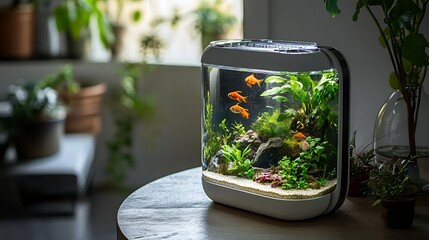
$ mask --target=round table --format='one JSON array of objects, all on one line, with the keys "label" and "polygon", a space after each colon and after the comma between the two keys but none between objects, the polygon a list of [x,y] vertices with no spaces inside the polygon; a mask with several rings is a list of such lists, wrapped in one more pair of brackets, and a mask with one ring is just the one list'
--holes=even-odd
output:
[{"label": "round table", "polygon": [[361,239],[429,239],[429,201],[427,197],[418,199],[416,206],[413,227],[408,229],[390,229],[386,227],[381,217],[381,207],[371,207],[373,199],[366,197],[347,198],[341,208],[330,214],[303,221],[284,221],[249,212],[215,203],[206,196],[202,188],[201,179],[201,168],[194,168],[163,177],[140,188],[126,198],[119,208],[117,216],[117,233],[119,239],[202,239],[206,240],[215,239],[253,239],[262,240],[285,239]]}]

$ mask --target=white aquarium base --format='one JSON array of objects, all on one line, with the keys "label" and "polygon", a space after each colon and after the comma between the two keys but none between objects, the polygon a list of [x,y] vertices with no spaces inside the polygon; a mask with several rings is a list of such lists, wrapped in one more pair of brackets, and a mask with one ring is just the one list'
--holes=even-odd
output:
[{"label": "white aquarium base", "polygon": [[313,218],[325,214],[330,206],[331,200],[331,192],[322,196],[306,199],[286,199],[276,198],[254,193],[216,183],[206,179],[203,176],[202,181],[203,188],[208,197],[215,202],[261,214],[272,217],[284,220],[303,220]]}]

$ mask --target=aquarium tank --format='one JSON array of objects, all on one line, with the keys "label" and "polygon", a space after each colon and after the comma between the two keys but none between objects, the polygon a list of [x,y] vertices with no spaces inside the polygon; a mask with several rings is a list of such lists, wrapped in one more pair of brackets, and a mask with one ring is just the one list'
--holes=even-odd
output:
[{"label": "aquarium tank", "polygon": [[203,82],[202,87],[202,180],[204,191],[213,201],[250,211],[285,220],[303,220],[332,212],[341,206],[346,196],[348,183],[349,79],[347,63],[339,51],[331,47],[322,47],[315,43],[304,42],[262,40],[231,40],[212,42],[204,51],[201,58]]}]

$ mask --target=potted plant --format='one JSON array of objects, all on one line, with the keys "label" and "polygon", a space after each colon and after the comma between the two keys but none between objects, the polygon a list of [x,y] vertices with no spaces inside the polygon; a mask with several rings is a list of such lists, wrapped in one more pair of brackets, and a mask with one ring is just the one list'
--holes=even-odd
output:
[{"label": "potted plant", "polygon": [[[416,169],[417,158],[429,157],[427,137],[428,132],[424,125],[429,120],[421,118],[426,114],[418,110],[429,108],[423,100],[424,91],[422,86],[425,79],[429,62],[429,43],[425,36],[419,31],[427,10],[428,0],[358,0],[352,20],[357,21],[362,8],[366,10],[373,21],[380,35],[380,43],[387,51],[392,64],[393,70],[388,79],[391,87],[395,91],[381,109],[377,118],[374,133],[374,149],[377,156],[383,156],[389,158],[405,158],[413,162],[408,166]],[[326,8],[333,17],[340,12],[337,5],[337,0],[324,0]],[[382,17],[378,18],[374,11],[378,6],[382,11]],[[413,176],[413,181],[419,181],[418,177]],[[416,138],[420,133],[421,139]],[[406,116],[403,120],[399,116]]]},{"label": "potted plant", "polygon": [[377,199],[372,205],[381,205],[383,208],[383,218],[387,226],[393,228],[406,228],[411,226],[413,221],[416,196],[418,189],[415,185],[411,184],[407,171],[407,166],[410,162],[409,160],[402,161],[388,161],[379,165],[378,167],[371,170],[368,185],[371,192]]},{"label": "potted plant", "polygon": [[87,43],[91,33],[91,22],[94,18],[97,26],[97,34],[103,45],[107,50],[113,42],[114,38],[108,19],[100,8],[97,0],[63,0],[54,10],[54,14],[56,21],[56,25],[59,31],[64,31],[68,34],[69,54],[71,58],[81,58],[85,53]]},{"label": "potted plant", "polygon": [[32,0],[13,0],[11,4],[0,8],[0,15],[1,19],[0,24],[0,46],[0,58],[12,59],[19,58],[23,59],[32,57],[33,53],[35,14],[34,5]]},{"label": "potted plant", "polygon": [[42,81],[41,85],[52,87],[58,91],[61,99],[67,106],[67,115],[65,123],[65,130],[67,133],[78,132],[84,132],[93,134],[97,134],[101,129],[101,113],[103,97],[106,91],[106,85],[103,83],[92,83],[78,82],[74,77],[72,64],[64,64],[58,72],[47,76]]},{"label": "potted plant", "polygon": [[349,154],[350,169],[349,182],[348,196],[361,196],[366,195],[367,191],[367,183],[369,176],[370,171],[374,166],[374,150],[365,151],[361,151],[356,148],[355,140],[357,131],[354,131],[352,139],[350,143]]},{"label": "potted plant", "polygon": [[65,114],[65,109],[58,99],[58,94],[54,89],[44,86],[38,83],[27,83],[20,85],[15,85],[11,87],[8,99],[12,107],[12,114],[8,121],[9,133],[12,142],[13,142],[19,159],[26,159],[43,157],[51,155],[57,152],[60,147],[60,141],[63,134]]},{"label": "potted plant", "polygon": [[[144,0],[116,0],[112,1],[108,0],[103,0],[104,3],[103,10],[111,26],[114,37],[114,41],[112,43],[111,47],[111,51],[113,58],[117,58],[117,57],[120,52],[122,48],[123,37],[125,32],[125,23],[126,19],[123,13],[128,13],[124,9],[126,5],[134,4],[138,4]],[[135,8],[131,13],[128,19],[135,23],[139,21],[142,17],[142,13],[141,9]]]}]

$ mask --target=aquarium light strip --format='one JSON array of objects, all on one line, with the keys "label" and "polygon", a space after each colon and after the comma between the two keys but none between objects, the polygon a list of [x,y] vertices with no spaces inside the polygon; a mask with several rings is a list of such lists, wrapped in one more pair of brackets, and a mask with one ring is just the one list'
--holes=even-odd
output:
[{"label": "aquarium light strip", "polygon": [[213,42],[212,44],[218,47],[233,48],[244,50],[267,51],[282,53],[308,53],[319,52],[319,48],[317,43],[309,42],[285,41],[261,40],[233,40],[229,41],[221,41]]}]

